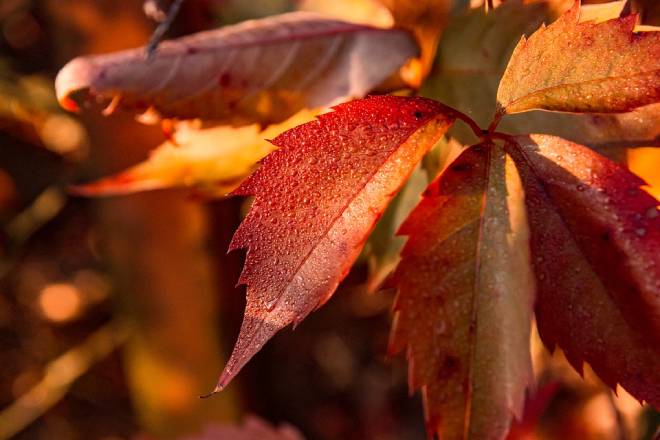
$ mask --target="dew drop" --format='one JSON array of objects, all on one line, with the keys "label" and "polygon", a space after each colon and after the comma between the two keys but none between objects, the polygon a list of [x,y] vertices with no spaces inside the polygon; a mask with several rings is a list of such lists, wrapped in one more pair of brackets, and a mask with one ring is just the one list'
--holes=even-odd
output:
[{"label": "dew drop", "polygon": [[437,335],[438,334],[445,334],[447,330],[447,325],[446,321],[443,320],[438,322],[435,329]]},{"label": "dew drop", "polygon": [[277,305],[278,301],[279,298],[276,297],[267,302],[265,306],[267,311],[272,311],[275,307]]},{"label": "dew drop", "polygon": [[637,235],[641,237],[645,235],[646,233],[646,229],[642,228],[639,228],[635,229],[636,236]]}]

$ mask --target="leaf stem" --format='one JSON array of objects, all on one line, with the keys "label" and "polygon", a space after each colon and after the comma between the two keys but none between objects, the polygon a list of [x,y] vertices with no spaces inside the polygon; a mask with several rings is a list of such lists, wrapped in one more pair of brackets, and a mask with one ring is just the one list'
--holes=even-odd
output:
[{"label": "leaf stem", "polygon": [[501,110],[498,110],[493,117],[493,119],[488,128],[488,132],[491,133],[495,132],[495,128],[496,129],[504,114]]},{"label": "leaf stem", "polygon": [[461,120],[467,124],[478,138],[483,139],[486,133],[485,130],[481,129],[477,123],[471,118],[467,115],[453,108],[449,107],[454,117]]},{"label": "leaf stem", "polygon": [[487,138],[492,139],[498,139],[502,140],[506,142],[514,142],[513,136],[503,133],[494,131],[492,132],[488,132],[487,137]]},{"label": "leaf stem", "polygon": [[146,56],[147,60],[153,59],[158,46],[166,32],[168,31],[177,15],[182,5],[185,0],[174,0],[169,9],[166,17],[158,26],[155,30],[146,48]]}]

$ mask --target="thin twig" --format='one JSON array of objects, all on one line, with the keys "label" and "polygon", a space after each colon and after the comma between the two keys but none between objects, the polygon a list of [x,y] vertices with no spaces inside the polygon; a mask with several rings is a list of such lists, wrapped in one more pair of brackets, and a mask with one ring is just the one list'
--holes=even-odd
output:
[{"label": "thin twig", "polygon": [[461,120],[467,124],[478,138],[484,138],[484,132],[474,120],[467,115],[453,108],[449,108],[451,112],[456,118]]},{"label": "thin twig", "polygon": [[147,60],[152,60],[156,52],[157,48],[166,32],[168,31],[176,17],[184,1],[185,0],[174,0],[169,9],[166,17],[158,26],[155,30],[146,48],[146,56]]},{"label": "thin twig", "polygon": [[23,430],[50,409],[65,396],[74,382],[88,371],[94,364],[107,356],[119,346],[125,342],[130,332],[126,325],[113,322],[104,326],[92,334],[83,342],[49,363],[46,367],[43,379],[37,384],[7,407],[0,412],[0,440],[7,440]]},{"label": "thin twig", "polygon": [[492,121],[489,126],[487,130],[489,131],[487,132],[494,132],[498,125],[504,115],[503,111],[500,108],[495,114]]},{"label": "thin twig", "polygon": [[23,244],[41,228],[59,214],[66,204],[66,196],[57,185],[52,185],[44,190],[30,205],[18,214],[5,226],[4,231],[9,240],[9,254],[0,260],[0,278],[4,277],[14,266],[16,259]]}]

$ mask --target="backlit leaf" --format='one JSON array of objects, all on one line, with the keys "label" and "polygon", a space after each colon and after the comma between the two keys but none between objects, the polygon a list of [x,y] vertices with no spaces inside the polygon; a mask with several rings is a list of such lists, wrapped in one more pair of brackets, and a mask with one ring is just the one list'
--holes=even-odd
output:
[{"label": "backlit leaf", "polygon": [[118,106],[139,112],[149,109],[163,117],[204,118],[235,125],[242,125],[257,122],[264,124],[281,122],[303,108],[322,107],[350,97],[361,97],[393,73],[418,51],[412,36],[401,30],[376,28],[329,19],[312,13],[296,12],[243,23],[197,34],[162,43],[153,60],[147,61],[141,48],[104,55],[76,58],[61,70],[56,80],[57,95],[64,108],[75,109],[84,100],[92,98],[110,103],[109,111]]},{"label": "backlit leaf", "polygon": [[314,116],[314,112],[302,111],[281,124],[270,126],[262,132],[258,125],[235,128],[220,126],[208,128],[194,128],[195,123],[183,124],[173,135],[172,140],[167,141],[152,151],[147,160],[117,174],[86,184],[73,187],[73,193],[88,196],[107,196],[159,189],[179,187],[192,187],[207,196],[223,196],[235,189],[246,176],[255,169],[257,162],[273,150],[274,146],[266,140],[276,136],[285,130],[311,120]]},{"label": "backlit leaf", "polygon": [[383,96],[343,104],[314,121],[285,132],[272,142],[280,148],[265,159],[261,167],[234,192],[239,195],[256,195],[251,210],[235,234],[230,249],[248,248],[246,262],[239,282],[247,285],[247,307],[238,340],[215,391],[222,389],[254,354],[280,329],[291,323],[299,323],[312,311],[327,301],[352,266],[375,223],[425,153],[444,133],[453,121],[447,108],[438,103],[426,99]]},{"label": "backlit leaf", "polygon": [[301,0],[298,4],[298,10],[318,13],[326,16],[345,21],[379,27],[392,27],[394,23],[391,13],[377,0],[335,0],[331,1],[323,0]]},{"label": "backlit leaf", "polygon": [[[521,35],[529,35],[544,22],[554,21],[555,13],[551,4],[542,1],[526,4],[515,1],[509,1],[486,14],[483,9],[472,9],[452,19],[442,36],[436,60],[436,66],[421,91],[422,95],[436,99],[467,114],[483,127],[489,124],[496,109],[496,95],[499,81],[506,67],[506,63]],[[651,145],[660,139],[660,103],[639,108],[632,112],[619,114],[589,114],[531,111],[508,116],[500,122],[497,130],[512,134],[542,133],[556,135],[592,147],[612,158],[624,160],[626,147]],[[463,143],[472,143],[477,141],[471,131],[463,124],[456,124],[450,131],[450,135],[455,136]]]},{"label": "backlit leaf", "polygon": [[575,5],[555,22],[540,29],[527,39],[523,38],[514,51],[499,86],[497,97],[500,113],[516,113],[534,109],[577,112],[591,112],[612,113],[629,111],[641,106],[658,102],[660,98],[660,32],[633,32],[637,19],[636,15],[600,22],[579,22],[579,0]]},{"label": "backlit leaf", "polygon": [[429,183],[426,171],[418,166],[400,191],[390,204],[370,235],[363,252],[365,256],[369,273],[366,287],[368,292],[372,293],[376,292],[397,264],[399,260],[399,254],[405,242],[405,238],[394,235],[396,231],[408,215],[420,200],[420,196]]},{"label": "backlit leaf", "polygon": [[529,343],[534,285],[529,264],[528,236],[522,190],[516,169],[501,147],[490,144],[480,144],[467,150],[428,188],[422,201],[402,226],[400,233],[410,236],[402,253],[402,260],[392,278],[392,284],[398,288],[395,323],[392,332],[390,350],[397,353],[407,347],[410,388],[423,390],[428,431],[447,439],[501,439],[506,436],[513,416],[521,417],[527,387],[532,379]]},{"label": "backlit leaf", "polygon": [[605,383],[614,388],[618,382],[634,396],[656,406],[660,405],[660,222],[657,200],[640,189],[643,182],[625,169],[585,147],[551,136],[533,135],[529,137],[518,137],[507,146],[521,173],[530,225],[530,242],[537,285],[537,321],[541,338],[550,349],[559,344],[574,368],[581,372],[583,362],[588,362]]},{"label": "backlit leaf", "polygon": [[660,201],[660,148],[654,147],[648,147],[629,150],[627,156],[627,162],[630,169],[633,173],[641,177],[648,185],[647,191]]}]

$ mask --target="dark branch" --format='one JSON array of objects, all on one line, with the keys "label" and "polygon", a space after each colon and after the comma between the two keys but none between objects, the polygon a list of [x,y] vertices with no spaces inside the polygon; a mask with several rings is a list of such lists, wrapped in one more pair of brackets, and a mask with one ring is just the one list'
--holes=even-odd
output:
[{"label": "dark branch", "polygon": [[145,13],[153,19],[161,22],[155,30],[146,48],[146,59],[151,60],[155,54],[157,48],[166,32],[168,31],[176,17],[184,1],[185,0],[174,0],[169,8],[167,14],[163,18],[164,11],[152,0],[147,0],[145,3]]}]

